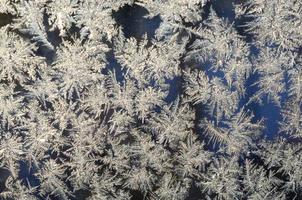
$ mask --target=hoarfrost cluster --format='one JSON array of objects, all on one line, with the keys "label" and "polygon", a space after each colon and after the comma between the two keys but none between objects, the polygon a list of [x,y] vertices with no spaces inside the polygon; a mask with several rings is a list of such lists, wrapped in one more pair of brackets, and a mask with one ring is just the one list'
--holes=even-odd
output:
[{"label": "hoarfrost cluster", "polygon": [[[298,0],[260,0],[234,1],[232,5],[233,18],[222,15],[218,8],[223,1],[207,0],[111,0],[105,1],[89,0],[0,0],[0,199],[15,200],[67,200],[148,199],[152,200],[213,199],[229,200],[238,199],[261,200],[302,199],[302,144],[302,2]],[[160,23],[153,34],[144,34],[140,37],[127,34],[125,25],[121,24],[116,16],[126,8],[135,13],[137,9],[145,10],[144,20],[160,19]],[[277,121],[277,131],[269,133],[273,138],[265,137],[270,125],[267,119],[256,113],[270,103],[279,111],[280,117]]]}]

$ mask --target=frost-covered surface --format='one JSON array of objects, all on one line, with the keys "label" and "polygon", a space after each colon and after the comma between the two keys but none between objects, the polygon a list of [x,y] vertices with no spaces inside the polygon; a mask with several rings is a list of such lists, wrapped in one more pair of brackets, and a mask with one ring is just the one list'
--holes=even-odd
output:
[{"label": "frost-covered surface", "polygon": [[[0,74],[0,199],[16,200],[55,199],[61,200],[150,199],[154,200],[199,199],[247,199],[251,200],[274,199],[302,199],[302,56],[302,3],[298,0],[265,0],[235,1],[228,19],[218,12],[219,1],[189,0],[0,0]],[[129,34],[126,20],[118,17],[135,15],[138,10],[144,15],[144,23],[157,19],[158,25],[155,32],[145,31],[150,34]],[[265,110],[265,105],[273,105],[277,111],[277,128],[271,129],[270,119],[261,117],[259,109]],[[134,13],[120,14],[124,10]],[[265,135],[270,135],[272,139],[268,140]]]}]

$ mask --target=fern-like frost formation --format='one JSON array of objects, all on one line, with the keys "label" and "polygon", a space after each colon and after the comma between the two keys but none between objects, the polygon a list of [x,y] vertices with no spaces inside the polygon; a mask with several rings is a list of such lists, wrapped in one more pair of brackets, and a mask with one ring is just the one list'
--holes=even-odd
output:
[{"label": "fern-like frost formation", "polygon": [[[104,1],[91,0],[0,0],[0,200],[134,200],[138,199],[163,200],[232,200],[236,199],[257,200],[283,200],[302,199],[302,56],[302,2],[298,0],[264,0],[224,1],[231,5],[232,18],[223,14],[223,1],[207,0],[111,0]],[[141,37],[128,34],[118,18],[125,7],[128,16],[135,15],[137,10],[145,11],[142,20],[160,19],[159,25],[154,31],[154,35],[145,33]],[[280,116],[274,116],[277,129],[271,129],[271,120],[260,112],[269,106],[273,106]]]}]

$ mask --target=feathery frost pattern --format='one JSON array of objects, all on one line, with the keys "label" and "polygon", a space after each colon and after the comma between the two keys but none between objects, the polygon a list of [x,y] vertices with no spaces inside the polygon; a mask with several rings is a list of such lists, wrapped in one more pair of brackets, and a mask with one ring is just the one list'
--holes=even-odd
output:
[{"label": "feathery frost pattern", "polygon": [[[242,2],[234,1],[231,10],[234,16],[226,16],[221,1],[205,0],[111,0],[104,1],[89,0],[0,0],[0,200],[134,200],[138,199],[161,200],[232,200],[236,199],[259,200],[289,200],[302,198],[302,144],[302,3],[298,0],[250,0]],[[154,31],[143,30],[141,35],[128,33],[134,23],[159,21]],[[276,131],[272,132],[270,119],[261,114],[269,104],[278,110]],[[131,16],[144,12],[140,19],[130,20]],[[126,10],[129,19],[119,19]]]}]

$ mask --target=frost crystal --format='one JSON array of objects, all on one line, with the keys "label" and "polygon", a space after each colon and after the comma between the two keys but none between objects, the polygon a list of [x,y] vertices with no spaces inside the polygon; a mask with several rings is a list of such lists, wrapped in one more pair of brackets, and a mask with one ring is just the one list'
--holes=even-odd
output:
[{"label": "frost crystal", "polygon": [[[245,1],[177,0],[0,0],[0,199],[11,200],[131,200],[135,199],[166,200],[204,199],[231,200],[235,199],[268,200],[302,199],[302,144],[302,4],[300,0],[251,0]],[[130,19],[120,19],[126,12]]]}]

